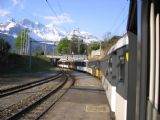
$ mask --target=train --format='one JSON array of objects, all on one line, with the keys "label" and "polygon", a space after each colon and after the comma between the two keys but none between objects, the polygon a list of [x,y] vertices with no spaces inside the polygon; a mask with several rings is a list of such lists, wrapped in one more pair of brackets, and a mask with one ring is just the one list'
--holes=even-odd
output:
[{"label": "train", "polygon": [[127,33],[114,45],[111,48],[103,59],[95,61],[83,61],[85,60],[77,61],[69,61],[59,62],[59,66],[81,71],[86,72],[100,79],[106,93],[107,98],[109,102],[110,108],[114,115],[116,120],[160,120],[160,90],[159,67],[160,67],[159,62],[160,28],[159,18],[160,14],[160,0],[130,0],[130,5],[128,18],[127,29]]},{"label": "train", "polygon": [[128,18],[127,31],[129,39],[129,56],[128,73],[127,106],[127,120],[160,120],[160,93],[159,64],[159,53],[160,47],[159,49],[160,33],[159,29],[160,27],[159,21],[160,9],[160,0],[130,0],[130,5]]},{"label": "train", "polygon": [[[61,60],[58,62],[58,66],[60,67],[67,68],[84,72],[86,72],[96,77],[101,80],[110,106],[112,112],[116,118],[124,119],[126,113],[127,105],[127,91],[126,93],[127,85],[127,80],[128,80],[126,72],[128,71],[128,61],[129,57],[128,52],[128,42],[129,44],[128,36],[126,33],[122,38],[117,41],[117,43],[112,46],[105,57],[103,59],[94,61],[83,60],[71,61],[66,60],[66,61]],[[123,107],[123,109],[119,109],[119,107]]]}]

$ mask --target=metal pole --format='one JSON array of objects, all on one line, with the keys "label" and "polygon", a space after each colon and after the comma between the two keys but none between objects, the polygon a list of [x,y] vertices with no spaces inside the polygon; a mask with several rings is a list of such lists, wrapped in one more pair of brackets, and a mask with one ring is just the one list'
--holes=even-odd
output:
[{"label": "metal pole", "polygon": [[26,39],[26,55],[28,55],[28,32],[27,30]]},{"label": "metal pole", "polygon": [[31,51],[31,43],[32,45],[30,38],[29,39],[29,44],[30,54],[29,67],[31,73],[31,69],[32,65],[31,66],[32,62],[31,59],[32,61]]},{"label": "metal pole", "polygon": [[24,37],[23,44],[23,53],[25,56],[25,46],[26,34],[24,29],[24,34],[23,39]]},{"label": "metal pole", "polygon": [[20,34],[21,40],[20,47],[21,45],[20,50],[20,54],[22,54],[22,32]]},{"label": "metal pole", "polygon": [[[27,32],[27,55],[29,55],[29,44],[30,46],[29,34]],[[28,30],[28,32],[29,32],[29,31]]]},{"label": "metal pole", "polygon": [[22,56],[24,53],[24,32],[22,30]]},{"label": "metal pole", "polygon": [[53,52],[52,56],[54,56],[55,52],[54,54],[55,50],[55,46],[53,42]]},{"label": "metal pole", "polygon": [[27,29],[25,32],[25,39],[24,50],[25,56],[27,53],[26,54],[27,44]]},{"label": "metal pole", "polygon": [[46,42],[44,43],[45,45],[45,50],[44,55],[46,55]]},{"label": "metal pole", "polygon": [[70,41],[70,54],[72,54],[72,51],[71,53],[72,50],[71,51],[72,48],[72,42],[74,41]]},{"label": "metal pole", "polygon": [[79,53],[79,40],[77,38],[78,42],[77,40],[78,44],[78,55]]},{"label": "metal pole", "polygon": [[100,42],[100,56],[101,54],[101,40]]}]

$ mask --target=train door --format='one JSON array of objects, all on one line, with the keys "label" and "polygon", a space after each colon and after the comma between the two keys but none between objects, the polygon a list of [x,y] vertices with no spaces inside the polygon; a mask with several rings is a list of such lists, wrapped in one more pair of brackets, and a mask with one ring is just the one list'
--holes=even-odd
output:
[{"label": "train door", "polygon": [[117,76],[116,91],[116,109],[115,113],[116,117],[116,120],[126,120],[127,110],[127,89],[128,73],[128,61],[126,59],[127,48],[125,47],[122,48],[117,50]]}]

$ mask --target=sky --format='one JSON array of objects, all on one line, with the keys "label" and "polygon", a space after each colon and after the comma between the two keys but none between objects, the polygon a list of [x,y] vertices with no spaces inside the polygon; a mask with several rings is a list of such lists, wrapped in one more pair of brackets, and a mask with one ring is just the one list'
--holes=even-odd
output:
[{"label": "sky", "polygon": [[122,35],[127,32],[126,31],[129,7],[129,0],[0,0],[0,23],[7,21],[9,19],[13,18],[18,21],[23,19],[26,18],[32,21],[41,23],[45,25],[52,24],[56,25],[63,30],[67,32],[68,32],[75,29],[80,29],[80,31],[85,31],[90,33],[96,36],[100,39],[103,39],[105,36],[108,37],[115,35]]}]

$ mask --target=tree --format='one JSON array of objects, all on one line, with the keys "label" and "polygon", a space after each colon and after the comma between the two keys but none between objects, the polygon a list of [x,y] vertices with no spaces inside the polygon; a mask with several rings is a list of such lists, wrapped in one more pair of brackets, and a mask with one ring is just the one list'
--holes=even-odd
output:
[{"label": "tree", "polygon": [[78,54],[79,52],[79,48],[80,50],[79,45],[79,41],[78,36],[77,36],[74,34],[71,39],[71,50],[74,54]]},{"label": "tree", "polygon": [[8,53],[8,52],[11,47],[9,43],[3,40],[5,39],[1,38],[0,39],[0,52],[1,54]]},{"label": "tree", "polygon": [[71,54],[71,41],[67,39],[69,38],[64,38],[62,39],[61,39],[58,45],[58,49],[57,47],[58,51],[58,53],[63,54]]},{"label": "tree", "polygon": [[36,49],[33,53],[34,56],[39,56],[44,55],[44,52],[42,48],[40,47],[36,48]]},{"label": "tree", "polygon": [[8,55],[9,50],[11,47],[9,43],[7,42],[2,38],[0,38],[0,59],[1,59]]},{"label": "tree", "polygon": [[104,41],[108,41],[109,40],[111,36],[111,32],[108,32],[104,34]]},{"label": "tree", "polygon": [[87,50],[87,45],[86,44],[82,42],[80,45],[80,54],[86,54]]},{"label": "tree", "polygon": [[61,39],[58,45],[58,49],[57,47],[58,53],[63,54],[73,54],[71,53],[78,54],[85,54],[86,52],[87,45],[82,41],[84,40],[80,40],[80,39],[76,37],[72,37],[71,41],[70,39],[69,41],[68,38],[65,38]]},{"label": "tree", "polygon": [[108,51],[111,47],[113,45],[122,37],[119,36],[114,36],[108,40],[104,39],[104,41],[102,43],[102,49],[105,49],[103,50]]},{"label": "tree", "polygon": [[82,54],[86,53],[86,50],[87,46],[83,41],[83,40],[78,37],[79,36],[73,35],[74,36],[70,39],[72,40],[71,43],[71,51],[75,53],[73,54]]},{"label": "tree", "polygon": [[98,42],[95,42],[91,43],[88,47],[88,51],[91,52],[93,50],[98,50],[100,47],[100,43]]},{"label": "tree", "polygon": [[20,50],[20,54],[22,54],[24,51],[27,46],[28,48],[27,44],[28,46],[27,41],[28,30],[26,29],[24,30],[19,34],[15,40],[15,47]]}]

